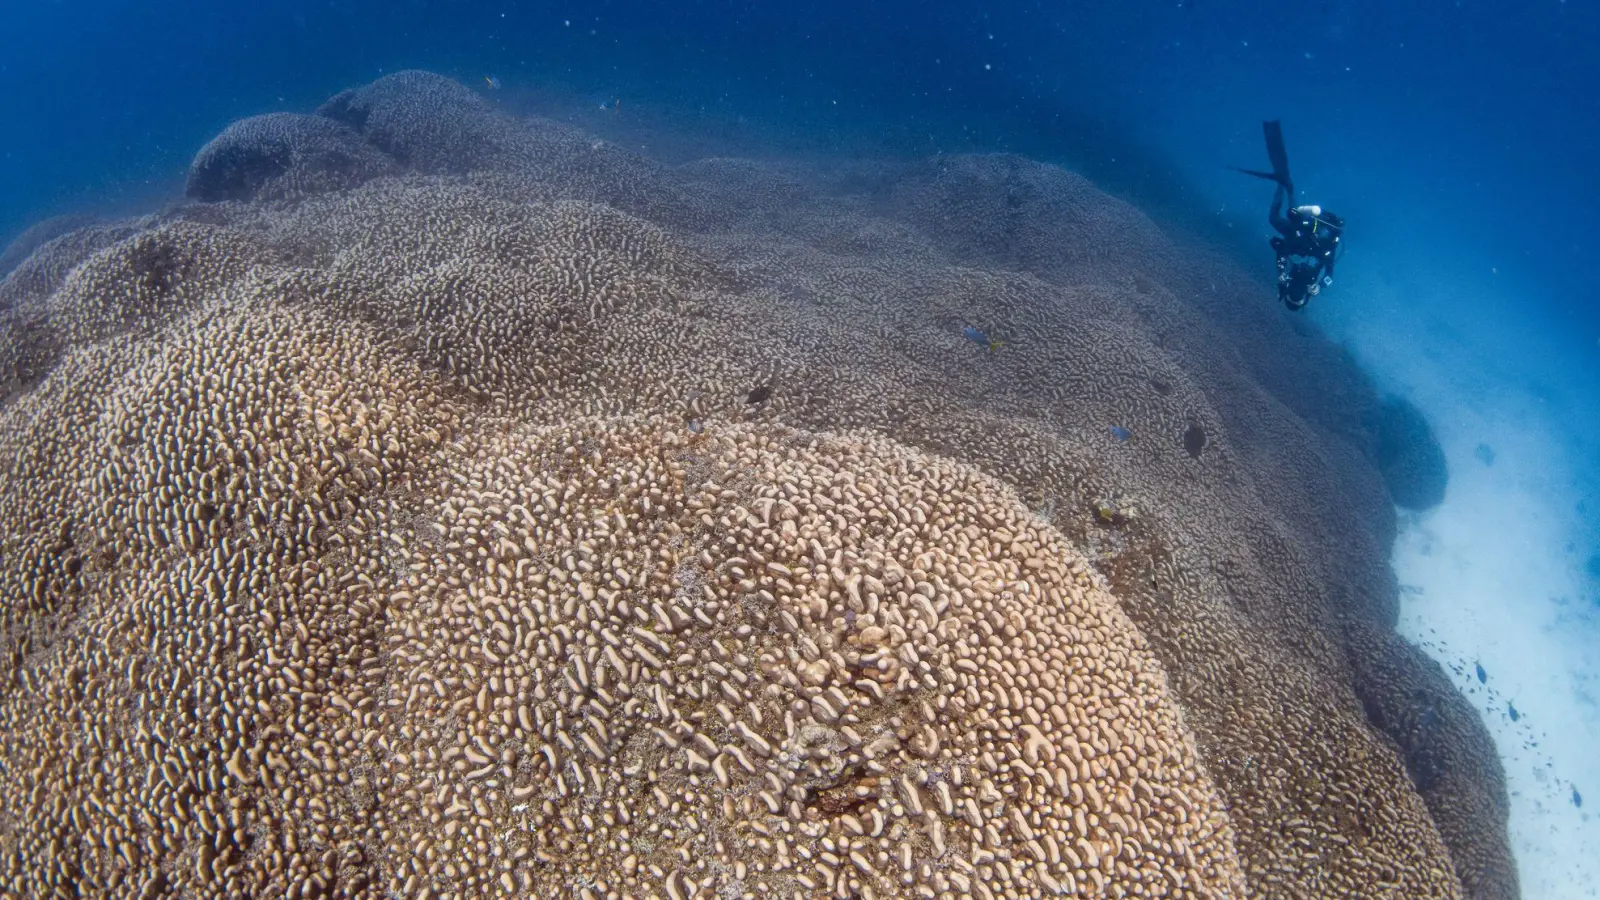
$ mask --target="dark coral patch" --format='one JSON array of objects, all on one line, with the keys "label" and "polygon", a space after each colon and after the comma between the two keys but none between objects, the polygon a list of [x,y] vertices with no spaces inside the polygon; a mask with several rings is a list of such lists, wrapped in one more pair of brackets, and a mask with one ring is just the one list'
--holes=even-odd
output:
[{"label": "dark coral patch", "polygon": [[1403,508],[1421,511],[1430,508],[1442,501],[1448,481],[1448,470],[1444,454],[1429,423],[1421,411],[1408,401],[1398,397],[1388,397],[1377,409],[1373,422],[1376,440],[1373,456],[1395,503]]},{"label": "dark coral patch", "polygon": [[185,193],[200,202],[242,201],[254,199],[278,199],[352,187],[380,174],[394,171],[394,163],[351,128],[329,118],[276,112],[237,121],[200,150],[192,163]]}]

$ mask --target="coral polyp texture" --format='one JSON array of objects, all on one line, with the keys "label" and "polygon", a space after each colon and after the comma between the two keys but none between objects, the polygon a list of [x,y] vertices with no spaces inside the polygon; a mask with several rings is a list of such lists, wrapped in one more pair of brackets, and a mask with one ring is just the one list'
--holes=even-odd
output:
[{"label": "coral polyp texture", "polygon": [[1200,770],[1159,667],[1110,598],[1094,590],[1087,566],[1000,485],[967,469],[876,439],[821,439],[768,426],[717,427],[694,438],[656,425],[616,422],[521,431],[483,444],[441,488],[442,502],[405,553],[406,576],[392,596],[386,649],[400,669],[391,740],[406,766],[393,784],[394,845],[425,850],[397,872],[426,885],[454,862],[470,890],[589,887],[598,892],[788,896],[942,893],[1057,894],[1134,884],[1161,894],[1224,895],[1243,884],[1221,800]]},{"label": "coral polyp texture", "polygon": [[[447,78],[407,71],[333,97],[315,116],[273,115],[233,125],[195,158],[188,202],[136,220],[52,225],[26,235],[0,291],[0,887],[5,896],[454,897],[1516,897],[1502,774],[1490,744],[1436,665],[1392,634],[1393,461],[1373,431],[1387,407],[1343,355],[1282,321],[1260,286],[1067,171],[1004,155],[826,165],[715,158],[669,166],[624,151],[628,133],[598,136],[540,118],[514,119]],[[1411,457],[1432,459],[1427,428],[1407,429]]]}]

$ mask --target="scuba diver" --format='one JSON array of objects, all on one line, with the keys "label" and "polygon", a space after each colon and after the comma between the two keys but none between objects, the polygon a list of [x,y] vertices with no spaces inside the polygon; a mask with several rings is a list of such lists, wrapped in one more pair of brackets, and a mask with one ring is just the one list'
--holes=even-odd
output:
[{"label": "scuba diver", "polygon": [[1279,186],[1269,216],[1269,222],[1280,234],[1269,241],[1276,255],[1279,297],[1292,311],[1302,308],[1311,296],[1317,296],[1323,287],[1331,285],[1334,265],[1338,257],[1344,222],[1342,218],[1313,204],[1292,207],[1287,215],[1281,215],[1280,211],[1286,196],[1292,201],[1292,190]]},{"label": "scuba diver", "polygon": [[[1279,121],[1265,121],[1263,125],[1272,172],[1236,169],[1241,172],[1275,182],[1277,186],[1268,221],[1279,234],[1269,242],[1276,255],[1278,297],[1290,310],[1299,310],[1325,287],[1331,285],[1334,265],[1340,254],[1344,219],[1313,204],[1294,205],[1295,191],[1291,178]],[[1283,211],[1286,201],[1290,205],[1287,215]]]}]

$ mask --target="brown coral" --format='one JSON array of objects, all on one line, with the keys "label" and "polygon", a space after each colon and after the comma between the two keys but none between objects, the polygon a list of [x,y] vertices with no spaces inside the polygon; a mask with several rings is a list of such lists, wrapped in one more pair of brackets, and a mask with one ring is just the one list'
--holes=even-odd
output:
[{"label": "brown coral", "polygon": [[[7,795],[7,845],[14,890],[171,888],[229,895],[438,888],[510,894],[575,886],[688,895],[697,887],[807,896],[817,889],[1054,891],[1098,884],[1144,885],[1151,896],[1235,891],[1241,882],[1225,819],[1143,642],[1049,528],[1029,521],[1003,488],[969,471],[877,440],[825,441],[771,428],[733,427],[690,440],[675,426],[617,423],[506,432],[495,424],[458,438],[445,458],[429,458],[460,420],[432,378],[389,363],[356,331],[273,307],[227,311],[180,333],[155,356],[133,343],[78,357],[22,402],[7,435],[48,449],[11,486],[60,486],[29,498],[34,523],[8,556],[35,599],[0,622],[12,648],[3,759],[30,766]],[[64,417],[42,422],[25,414],[37,403]],[[30,519],[11,494],[8,521]]]},{"label": "brown coral", "polygon": [[[12,886],[138,884],[251,894],[564,890],[598,896],[724,891],[1043,892],[1055,885],[1139,892],[1335,896],[1385,888],[1403,896],[1509,896],[1515,882],[1476,877],[1504,860],[1503,810],[1489,802],[1435,827],[1453,797],[1493,796],[1495,771],[1464,758],[1420,796],[1392,734],[1406,722],[1404,697],[1369,690],[1387,672],[1428,685],[1426,670],[1376,661],[1416,652],[1363,637],[1391,608],[1386,491],[1357,440],[1261,386],[1270,347],[1305,345],[1311,383],[1346,385],[1354,420],[1371,391],[1303,336],[1256,323],[1224,335],[1215,308],[1248,308],[1240,278],[1221,263],[1189,261],[1139,214],[1060,170],[998,156],[834,174],[721,159],[668,170],[557,124],[510,121],[438,76],[402,72],[324,108],[417,172],[273,204],[222,204],[144,222],[62,266],[21,266],[0,289],[19,297],[6,321],[52,338],[4,411],[2,520],[16,529],[3,569],[7,739],[0,847]],[[915,636],[923,598],[957,628]],[[1105,497],[1138,514],[1101,529],[1092,510]],[[1005,340],[994,354],[961,338],[968,323]]]}]

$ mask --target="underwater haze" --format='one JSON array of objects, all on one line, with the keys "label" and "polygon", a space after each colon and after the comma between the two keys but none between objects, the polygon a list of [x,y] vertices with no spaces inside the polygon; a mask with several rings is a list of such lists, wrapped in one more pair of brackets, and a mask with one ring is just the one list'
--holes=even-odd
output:
[{"label": "underwater haze", "polygon": [[[475,774],[504,759],[505,794],[585,831],[625,830],[597,800],[568,809],[562,765],[580,759],[575,791],[605,795],[606,754],[557,725],[500,745],[491,727],[430,771],[386,782],[394,805],[347,786],[379,779],[381,763],[328,771],[296,789],[360,797],[351,808],[385,820],[353,856],[327,836],[308,858],[346,854],[318,874],[326,896],[526,896],[558,871],[574,897],[611,877],[612,896],[914,896],[912,884],[947,895],[1094,895],[1156,845],[1192,847],[1165,860],[1176,885],[1166,896],[1600,897],[1600,309],[1591,264],[1600,245],[1600,6],[1589,0],[1125,0],[1119,3],[392,2],[26,3],[0,19],[0,418],[6,438],[0,535],[29,547],[32,499],[103,486],[93,473],[45,486],[59,433],[122,415],[136,402],[96,400],[158,376],[127,375],[166,351],[90,360],[122,340],[176,341],[205,330],[250,291],[323,298],[347,296],[336,311],[318,310],[307,346],[361,360],[316,386],[263,361],[261,396],[306,412],[327,393],[403,370],[439,397],[372,420],[419,423],[432,437],[407,465],[421,508],[489,506],[475,496],[451,494],[516,441],[474,431],[480,420],[596,431],[580,444],[679,448],[728,441],[685,462],[684,486],[730,459],[750,467],[800,465],[752,436],[762,428],[874,437],[842,450],[818,437],[818,467],[790,480],[825,483],[821,470],[946,477],[966,535],[1002,529],[990,557],[1020,554],[1004,578],[1026,579],[1035,552],[1015,550],[1022,525],[995,525],[1003,501],[1045,523],[1049,552],[1076,554],[1096,587],[1086,618],[1127,640],[1106,638],[1112,674],[1143,671],[1141,653],[1165,668],[1126,746],[1174,746],[1150,796],[1202,783],[1194,820],[1225,824],[1199,831],[1152,814],[1134,828],[1145,784],[1110,798],[1104,847],[1046,839],[1054,812],[1087,801],[1062,775],[1060,803],[1033,802],[1032,788],[974,791],[969,818],[951,791],[961,789],[960,747],[973,754],[968,778],[1023,778],[1069,739],[1047,735],[1053,700],[993,717],[999,737],[963,744],[958,734],[902,772],[865,750],[808,789],[801,778],[769,793],[756,775],[787,715],[815,715],[841,749],[852,743],[827,691],[862,683],[917,656],[873,651],[873,640],[912,640],[921,612],[898,626],[859,625],[879,596],[836,621],[837,647],[819,638],[822,673],[850,658],[851,677],[775,679],[771,694],[794,700],[731,724],[701,754],[666,718],[640,735],[663,734],[681,768],[649,782],[637,773],[656,757],[617,764],[614,781],[639,797],[707,786],[774,813],[760,839],[704,824],[716,841],[792,846],[809,864],[814,847],[835,868],[791,882],[782,862],[707,864],[650,884],[651,847],[666,855],[666,837],[634,837],[608,859],[563,869],[573,842],[483,852],[515,861],[478,883],[403,858],[434,830],[467,844],[510,825]],[[19,734],[52,734],[50,705],[98,683],[93,662],[61,663],[70,675],[45,675],[90,609],[143,610],[121,579],[154,578],[210,556],[182,523],[147,555],[88,553],[88,535],[119,530],[63,513],[61,531],[0,592],[0,719]],[[161,818],[223,823],[222,813],[174,814],[168,802],[101,852],[70,813],[49,811],[47,792],[0,793],[0,888],[137,897],[149,885],[186,897],[248,884],[248,894],[276,896],[294,877],[250,860],[299,859],[304,848],[222,850],[222,837],[160,843]],[[1333,281],[1295,312],[1276,301],[1269,210],[1274,184],[1240,172],[1269,168],[1262,121],[1281,121],[1299,202],[1317,204],[1345,219]],[[772,543],[711,542],[667,572],[683,595],[720,584],[771,598],[811,583]],[[567,252],[566,270],[621,285],[575,317],[517,318],[574,281],[443,274],[430,229],[507,268]],[[715,643],[715,632],[693,645],[681,630],[699,627],[642,616],[604,638],[527,641],[578,660],[550,685],[582,695],[569,704],[550,701],[552,723],[585,719],[611,637],[650,629],[684,639],[671,655],[647,643],[641,658],[666,655],[669,667]],[[268,757],[299,765],[293,749],[238,752],[220,724],[194,745],[215,747],[180,806],[246,769],[270,786]],[[483,693],[463,692],[483,661],[424,685],[439,693],[438,720],[518,724],[519,700],[495,708]],[[396,605],[369,716],[401,702],[401,645],[431,612]],[[405,729],[427,725],[361,722],[386,759],[439,760]],[[153,234],[180,234],[125,283],[95,267]],[[943,704],[917,695],[883,716],[881,734],[908,749],[925,740],[908,721]],[[1238,673],[1291,664],[1307,685],[1339,687],[1262,700],[1265,684]],[[1265,763],[1231,740],[1229,715],[1244,735],[1318,735]],[[1212,639],[1215,620],[1237,615],[1259,644],[1249,663],[1231,658]],[[29,847],[85,847],[61,872],[30,881]],[[730,820],[738,800],[701,809],[675,795],[654,816]],[[731,684],[739,653],[706,664],[705,720],[716,724],[716,681]],[[229,128],[267,112],[303,114],[291,137]],[[481,290],[515,324],[478,332],[466,299]],[[1276,790],[1328,824],[1313,840],[1270,798]],[[670,308],[679,318],[634,357],[631,330]],[[846,582],[824,534],[816,550],[822,594]],[[0,740],[0,781],[23,777],[22,759],[38,750]],[[584,329],[635,299],[661,296],[631,324]],[[404,557],[343,584],[394,577],[406,598],[426,591],[406,581]],[[975,612],[969,644],[1027,627]],[[1005,594],[1008,603],[1072,594],[1073,577]],[[158,507],[185,489],[155,476],[132,509]],[[668,708],[664,688],[635,686],[630,716]],[[471,444],[459,457],[486,461],[450,474],[448,455],[434,449],[434,437]],[[1027,662],[1013,684],[954,692],[1001,702],[1027,685]],[[587,238],[546,209],[591,203]],[[1306,785],[1342,785],[1352,761],[1382,758],[1348,794]],[[705,370],[676,382],[651,360],[705,359]],[[160,431],[131,429],[114,457],[131,472],[140,442]],[[284,551],[296,566],[327,551],[327,571],[360,553],[325,549]],[[528,438],[529,457],[563,472],[560,451]],[[894,564],[850,574],[877,582],[888,608]],[[309,584],[318,576],[246,574],[237,583]],[[861,737],[875,747],[871,702],[853,699]],[[403,790],[442,796],[462,782],[459,801],[431,810]],[[383,268],[383,252],[431,261],[405,272]],[[348,311],[366,339],[326,337]],[[1107,696],[1141,696],[1144,676],[1106,686]],[[294,181],[303,159],[330,152],[328,168]],[[664,438],[640,438],[661,417],[688,425]],[[312,821],[312,812],[261,800],[288,821]],[[1439,882],[1391,860],[1439,862]],[[294,727],[260,724],[250,739],[269,743]],[[778,492],[745,505],[780,519]],[[156,303],[137,292],[194,278]],[[103,721],[107,730],[137,727],[125,707]],[[550,485],[505,487],[507,498],[539,497]],[[918,831],[922,808],[932,823],[944,797],[948,824]],[[511,787],[532,770],[560,788]],[[1359,814],[1339,812],[1346,796],[1375,797]],[[881,794],[843,779],[885,774]],[[616,515],[621,501],[597,500],[591,520]],[[1368,889],[1327,872],[1371,871]],[[1071,679],[1083,691],[1099,690],[1103,671]],[[77,736],[40,753],[69,759]],[[198,503],[206,531],[221,501]],[[784,629],[752,612],[757,635]],[[900,599],[939,579],[910,578]],[[985,768],[1013,740],[1016,759]],[[181,614],[160,627],[203,629]],[[760,652],[743,655],[743,670],[762,669]],[[946,576],[972,593],[972,573]],[[504,228],[489,238],[463,221]]]}]

